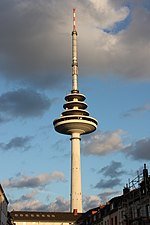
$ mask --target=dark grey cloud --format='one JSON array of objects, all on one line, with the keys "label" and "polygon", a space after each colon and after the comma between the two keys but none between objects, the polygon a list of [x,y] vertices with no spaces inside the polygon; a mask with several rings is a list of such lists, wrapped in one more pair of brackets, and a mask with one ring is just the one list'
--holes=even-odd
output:
[{"label": "dark grey cloud", "polygon": [[67,35],[68,29],[64,29],[66,26],[66,8],[68,4],[62,4],[62,1],[55,2],[46,0],[42,1],[38,0],[37,1],[31,0],[30,1],[16,0],[13,1],[9,0],[2,0],[0,3],[0,28],[1,32],[0,43],[0,66],[2,74],[12,80],[21,80],[42,87],[51,87],[55,84],[63,82],[69,63],[65,63],[70,50],[66,48],[69,36],[71,41],[71,32]]},{"label": "dark grey cloud", "polygon": [[2,124],[9,121],[10,119],[7,118],[2,115],[0,115],[0,124]]},{"label": "dark grey cloud", "polygon": [[16,137],[11,139],[7,144],[3,143],[0,143],[0,149],[2,150],[6,150],[6,151],[14,149],[12,150],[19,150],[17,149],[22,150],[22,149],[24,150],[28,150],[30,147],[30,142],[32,138],[33,140],[33,137],[29,136],[25,136],[27,137]]},{"label": "dark grey cloud", "polygon": [[[119,44],[119,49],[122,45],[122,53],[124,54],[120,54],[120,59],[118,59],[118,63],[117,65],[116,72],[119,73],[119,72],[125,75],[130,79],[138,79],[149,80],[150,78],[149,70],[148,59],[150,53],[149,48],[150,29],[148,25],[148,24],[150,20],[150,10],[142,5],[143,4],[139,4],[133,3],[132,6],[131,18],[131,22],[128,28],[124,33],[120,34],[121,41]],[[137,49],[139,49],[140,54],[137,54]]]},{"label": "dark grey cloud", "polygon": [[146,139],[142,139],[130,145],[124,149],[125,154],[126,154],[136,160],[150,160],[150,138],[144,138]]},{"label": "dark grey cloud", "polygon": [[113,188],[121,184],[121,179],[117,178],[113,178],[115,179],[110,179],[108,180],[104,179],[106,180],[102,179],[95,185],[95,188],[101,189],[106,188]]},{"label": "dark grey cloud", "polygon": [[121,170],[122,168],[122,163],[120,162],[112,161],[110,165],[103,167],[100,171],[99,169],[98,173],[102,173],[104,176],[113,178],[116,177],[117,177],[125,173],[125,171]]},{"label": "dark grey cloud", "polygon": [[[10,80],[21,81],[29,85],[34,85],[43,88],[53,87],[65,85],[67,76],[71,73],[71,42],[72,20],[72,13],[73,3],[68,0],[64,2],[60,0],[55,1],[43,0],[29,0],[0,0],[0,28],[1,32],[0,41],[0,76],[3,76]],[[149,24],[150,14],[149,10],[145,8],[141,5],[133,4],[131,20],[130,25],[127,30],[116,35],[112,35],[104,32],[103,29],[113,27],[116,23],[125,19],[129,13],[129,8],[117,1],[114,5],[112,1],[88,1],[79,1],[75,4],[77,11],[78,30],[80,35],[79,39],[80,71],[86,74],[97,74],[102,75],[111,73],[126,76],[129,78],[134,78],[149,79],[149,73],[150,69],[149,64],[149,41],[150,33]]]},{"label": "dark grey cloud", "polygon": [[12,118],[12,117],[15,118],[21,117],[19,118],[35,117],[42,116],[45,111],[49,108],[52,102],[46,96],[39,93],[30,89],[19,89],[15,91],[10,91],[1,95],[0,98],[0,111],[4,118],[4,116],[6,116]]},{"label": "dark grey cloud", "polygon": [[129,117],[133,116],[138,113],[147,112],[149,112],[150,110],[150,104],[145,104],[145,105],[138,107],[133,108],[122,114],[124,115],[121,116],[125,117]]}]

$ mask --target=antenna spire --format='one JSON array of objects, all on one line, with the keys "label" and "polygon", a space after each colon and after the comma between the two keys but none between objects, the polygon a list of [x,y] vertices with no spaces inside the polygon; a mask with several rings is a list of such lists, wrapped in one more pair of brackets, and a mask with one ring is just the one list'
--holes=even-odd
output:
[{"label": "antenna spire", "polygon": [[73,31],[76,31],[76,10],[77,9],[73,8]]},{"label": "antenna spire", "polygon": [[73,24],[72,39],[72,93],[79,93],[78,88],[78,69],[77,54],[77,38],[76,23],[76,10],[77,9],[73,8]]}]

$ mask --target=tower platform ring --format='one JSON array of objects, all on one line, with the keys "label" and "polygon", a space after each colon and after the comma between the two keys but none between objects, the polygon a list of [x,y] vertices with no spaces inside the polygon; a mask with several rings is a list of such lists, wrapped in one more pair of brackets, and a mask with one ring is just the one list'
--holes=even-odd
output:
[{"label": "tower platform ring", "polygon": [[87,104],[85,102],[77,101],[69,101],[71,102],[66,102],[63,106],[64,109],[73,109],[73,107],[78,107],[80,109],[86,109],[87,108]]},{"label": "tower platform ring", "polygon": [[81,135],[90,133],[96,130],[98,122],[97,121],[97,120],[91,117],[81,116],[66,116],[68,117],[63,116],[55,120],[54,121],[53,123],[56,131],[60,133],[70,135],[74,132],[77,132],[81,134]]},{"label": "tower platform ring", "polygon": [[84,101],[86,99],[85,95],[84,95],[80,93],[71,93],[65,96],[65,100],[69,102],[72,101],[74,100],[72,99],[78,99],[78,101]]},{"label": "tower platform ring", "polygon": [[89,116],[89,112],[85,110],[79,109],[68,109],[63,112],[62,113],[63,116],[73,115],[71,116],[76,115],[81,116],[79,115],[83,116],[81,115],[88,116]]}]

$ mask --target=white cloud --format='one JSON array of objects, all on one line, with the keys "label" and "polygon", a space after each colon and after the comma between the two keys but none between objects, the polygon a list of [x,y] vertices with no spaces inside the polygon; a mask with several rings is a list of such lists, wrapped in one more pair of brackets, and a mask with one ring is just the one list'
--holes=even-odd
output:
[{"label": "white cloud", "polygon": [[41,201],[35,199],[26,201],[22,201],[22,198],[21,200],[17,200],[17,201],[11,203],[9,207],[9,210],[14,210],[12,209],[17,210],[37,210],[43,208],[43,206],[42,202],[39,202]]},{"label": "white cloud", "polygon": [[[130,12],[130,18],[126,27],[121,29],[119,33],[108,33],[103,31],[104,26],[106,28],[112,27],[112,30],[115,25],[115,20],[109,25],[102,14],[99,8],[93,9],[92,13],[88,10],[90,17],[88,21],[91,21],[89,25],[84,19],[84,23],[79,31],[80,36],[79,41],[79,47],[80,65],[82,66],[80,69],[81,73],[86,75],[97,74],[98,76],[105,75],[113,74],[118,76],[122,76],[128,79],[133,79],[150,80],[150,66],[148,60],[150,57],[150,32],[149,25],[150,15],[150,11],[142,6],[138,6],[133,4],[132,10]],[[118,7],[114,7],[109,0],[106,6],[106,2],[102,8],[106,8],[106,12],[111,15],[110,7],[117,14]],[[119,19],[116,22],[120,22],[121,18]],[[99,4],[102,5],[101,0]],[[102,15],[102,18],[99,16]],[[106,16],[109,18],[109,15]]]},{"label": "white cloud", "polygon": [[48,209],[50,211],[61,212],[59,211],[64,212],[69,211],[70,201],[69,200],[65,200],[63,197],[59,196],[58,196],[55,201],[49,204]]},{"label": "white cloud", "polygon": [[[44,203],[40,200],[38,200],[36,195],[37,195],[38,192],[34,191],[30,192],[32,193],[28,193],[23,195],[18,199],[14,200],[10,200],[9,208],[9,212],[10,211],[14,209],[15,210],[21,210],[38,211],[43,211],[60,212],[64,212],[69,211],[69,206],[70,202],[69,200],[65,200],[62,196],[55,197],[57,198],[55,200],[51,202],[46,204]],[[36,200],[35,198],[36,197]]]},{"label": "white cloud", "polygon": [[91,195],[87,196],[84,196],[83,201],[83,207],[84,211],[86,211],[92,208],[100,206],[101,202],[101,200],[99,196],[95,195]]},{"label": "white cloud", "polygon": [[112,132],[107,132],[101,133],[103,132],[98,132],[89,136],[84,138],[83,141],[83,153],[86,155],[103,155],[117,151],[121,150],[124,146],[122,138],[122,135],[125,133],[121,130],[117,130]]},{"label": "white cloud", "polygon": [[45,186],[52,182],[57,181],[61,182],[65,182],[65,178],[63,173],[61,172],[56,172],[58,171],[51,173],[48,174],[48,173],[41,174],[35,177],[31,176],[20,175],[15,178],[11,178],[2,182],[4,187],[7,188],[32,188]]},{"label": "white cloud", "polygon": [[90,1],[93,5],[93,15],[91,15],[96,17],[94,18],[98,21],[96,22],[100,21],[100,24],[101,28],[105,28],[112,27],[116,22],[124,20],[128,15],[129,14],[129,10],[128,7],[121,7],[118,9],[117,9],[112,5],[110,0],[105,0],[101,1],[97,0],[90,0]]}]

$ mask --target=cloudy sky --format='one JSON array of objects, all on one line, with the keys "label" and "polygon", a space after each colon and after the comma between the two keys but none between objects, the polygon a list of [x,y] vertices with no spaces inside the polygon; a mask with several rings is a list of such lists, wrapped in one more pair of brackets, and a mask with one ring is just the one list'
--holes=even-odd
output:
[{"label": "cloudy sky", "polygon": [[114,196],[121,194],[126,183],[137,175],[137,171],[141,172],[145,162],[150,170],[150,60],[150,0],[101,0],[41,0],[0,0],[0,7],[0,144],[0,180],[9,201],[9,210],[36,210],[69,211],[70,183],[70,150],[71,146],[69,137],[56,133],[53,127],[53,120],[59,117],[63,110],[64,96],[71,91],[71,43],[72,21],[72,10],[74,6],[77,11],[79,77],[79,91],[85,95],[90,115],[97,119],[99,124],[96,132],[82,137],[81,151],[83,204],[84,211],[104,203]]}]

